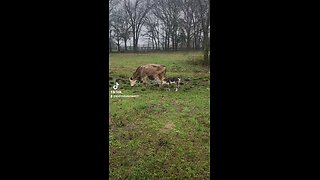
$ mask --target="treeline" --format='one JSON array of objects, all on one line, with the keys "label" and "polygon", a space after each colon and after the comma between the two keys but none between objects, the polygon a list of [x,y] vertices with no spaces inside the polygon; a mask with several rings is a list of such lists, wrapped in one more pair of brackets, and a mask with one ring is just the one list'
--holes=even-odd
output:
[{"label": "treeline", "polygon": [[134,52],[138,51],[138,42],[142,37],[148,39],[150,46],[153,50],[175,50],[182,49],[197,50],[201,49],[204,50],[204,59],[208,60],[209,43],[210,21],[210,7],[209,0],[109,0],[109,46],[111,52],[114,45],[120,51],[120,46],[124,46],[124,51],[128,50],[128,44],[132,45]]}]

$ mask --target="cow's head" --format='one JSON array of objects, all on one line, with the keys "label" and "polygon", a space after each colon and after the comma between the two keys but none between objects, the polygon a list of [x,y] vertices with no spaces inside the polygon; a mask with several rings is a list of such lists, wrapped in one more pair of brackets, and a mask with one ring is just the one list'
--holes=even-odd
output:
[{"label": "cow's head", "polygon": [[133,80],[133,78],[131,77],[129,78],[131,87],[132,87],[136,84],[137,80]]}]

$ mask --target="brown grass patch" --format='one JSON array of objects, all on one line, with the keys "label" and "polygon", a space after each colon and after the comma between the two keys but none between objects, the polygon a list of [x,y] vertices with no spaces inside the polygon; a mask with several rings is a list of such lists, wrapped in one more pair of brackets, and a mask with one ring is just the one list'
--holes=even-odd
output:
[{"label": "brown grass patch", "polygon": [[166,123],[164,127],[160,129],[160,132],[167,132],[175,128],[175,125],[171,122],[167,122],[169,123]]}]

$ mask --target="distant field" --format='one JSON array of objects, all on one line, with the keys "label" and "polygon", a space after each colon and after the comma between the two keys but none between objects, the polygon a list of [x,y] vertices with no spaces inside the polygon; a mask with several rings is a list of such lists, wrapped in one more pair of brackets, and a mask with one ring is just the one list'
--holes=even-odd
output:
[{"label": "distant field", "polygon": [[[150,53],[144,54],[122,53],[113,53],[109,55],[109,84],[109,98],[110,102],[109,117],[109,179],[210,179],[210,173],[210,69],[200,64],[198,59],[202,56],[201,52],[172,52],[168,53]],[[147,64],[148,63],[164,64],[167,68],[167,76],[178,76],[182,78],[182,82],[179,91],[167,91],[156,86],[150,86],[146,88],[141,85],[137,87],[130,87],[128,79],[139,65]],[[123,95],[139,95],[139,97],[133,98],[110,98],[113,83],[115,79],[119,79],[120,89]]]}]

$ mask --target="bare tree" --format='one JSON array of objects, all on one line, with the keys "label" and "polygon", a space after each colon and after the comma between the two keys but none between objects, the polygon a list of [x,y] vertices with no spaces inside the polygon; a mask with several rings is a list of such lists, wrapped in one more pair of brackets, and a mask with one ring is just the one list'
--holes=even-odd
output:
[{"label": "bare tree", "polygon": [[194,0],[183,0],[181,8],[183,13],[182,16],[180,23],[181,28],[185,31],[186,41],[186,48],[189,49],[190,49],[191,41],[191,35],[192,25],[194,17],[195,11],[195,4]]},{"label": "bare tree", "polygon": [[121,41],[120,43],[121,39],[120,35],[120,31],[118,28],[117,30],[115,26],[112,26],[116,29],[114,29],[114,33],[113,36],[110,37],[115,39],[115,43],[117,47],[118,51],[120,51],[121,47],[120,49]]},{"label": "bare tree", "polygon": [[134,51],[137,51],[138,42],[141,30],[142,27],[145,22],[145,19],[147,14],[151,8],[152,5],[149,0],[124,0],[124,5],[129,18],[128,24],[129,23],[132,29],[133,37],[133,45]]},{"label": "bare tree", "polygon": [[201,25],[201,15],[202,13],[199,7],[198,0],[194,0],[193,3],[194,8],[192,22],[192,34],[193,48],[197,50],[200,49],[200,41],[202,28]]},{"label": "bare tree", "polygon": [[178,0],[174,1],[169,1],[169,11],[170,19],[172,27],[171,36],[172,44],[172,48],[175,50],[177,50],[178,45],[177,41],[178,37],[178,30],[179,26],[178,22],[180,14],[180,10],[179,5],[180,5]]},{"label": "bare tree", "polygon": [[210,17],[209,0],[198,0],[198,3],[200,12],[201,24],[203,32],[203,42],[204,56],[204,60],[205,62],[209,62],[208,54],[209,52],[209,43],[208,32],[209,34]]},{"label": "bare tree", "polygon": [[159,32],[160,34],[158,27],[159,29],[159,21],[154,15],[150,14],[147,18],[146,16],[145,28],[146,26],[147,31],[146,35],[152,40],[152,45],[154,50],[154,45],[157,50],[159,47],[160,41],[159,43],[160,39]]},{"label": "bare tree", "polygon": [[[209,42],[210,15],[209,0],[125,0],[121,1],[117,0],[109,0],[109,4],[114,4],[109,10],[109,15],[111,15],[111,21],[110,36],[112,33],[119,50],[122,39],[126,50],[127,48],[127,42],[129,39],[129,33],[132,37],[133,45],[133,49],[136,53],[138,49],[139,38],[144,36],[148,42],[148,46],[152,43],[152,48],[159,49],[161,48],[166,50],[171,49],[176,51],[178,47],[190,49],[192,47],[195,49],[202,49],[204,52],[204,60],[208,62]],[[141,34],[143,30],[145,34]],[[122,4],[119,6],[119,1]]]},{"label": "bare tree", "polygon": [[170,46],[170,38],[171,40],[171,45],[172,49],[177,49],[178,43],[177,44],[178,38],[179,31],[178,33],[179,25],[179,18],[181,14],[181,10],[180,5],[181,7],[182,1],[180,0],[174,0],[176,1],[168,0],[154,0],[155,7],[153,11],[153,14],[161,21],[164,26],[165,38],[164,36],[165,45],[165,49],[168,49]]},{"label": "bare tree", "polygon": [[112,50],[112,43],[113,45],[112,36],[112,28],[111,30],[112,19],[110,18],[112,15],[116,6],[119,4],[119,0],[109,0],[109,33],[108,31],[109,37],[109,52],[113,51]]},{"label": "bare tree", "polygon": [[113,37],[111,33],[111,39],[115,39],[118,51],[120,51],[120,48],[121,42],[120,42],[122,37],[121,36],[122,27],[120,27],[124,24],[120,21],[122,21],[121,16],[116,15],[116,13],[112,16],[111,17],[112,21],[111,22],[111,29],[113,32]]},{"label": "bare tree", "polygon": [[170,41],[170,35],[172,32],[171,21],[169,9],[169,0],[154,0],[154,5],[153,14],[161,21],[163,33],[162,35],[163,39],[164,49],[169,49]]},{"label": "bare tree", "polygon": [[124,10],[124,6],[120,6],[120,7],[116,9],[114,13],[110,18],[112,19],[111,24],[112,28],[113,26],[114,33],[117,35],[115,36],[117,41],[118,49],[119,51],[120,45],[120,40],[123,40],[125,47],[125,52],[127,49],[127,42],[130,38],[129,37],[131,25],[128,23],[129,19],[125,9]]}]

